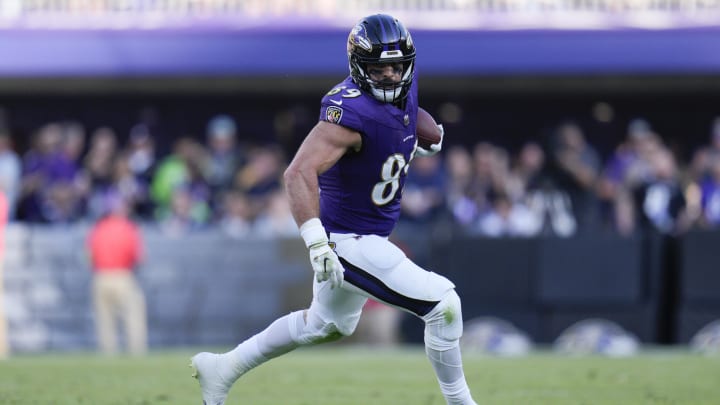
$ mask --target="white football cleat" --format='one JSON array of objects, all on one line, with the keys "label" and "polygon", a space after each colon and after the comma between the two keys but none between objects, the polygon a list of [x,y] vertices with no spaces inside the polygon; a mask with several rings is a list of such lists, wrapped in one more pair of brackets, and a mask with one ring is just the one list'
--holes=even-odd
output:
[{"label": "white football cleat", "polygon": [[202,391],[203,405],[224,405],[226,399],[233,382],[227,380],[220,375],[218,368],[219,354],[203,352],[197,354],[191,358],[190,366],[194,371],[192,376],[198,380]]}]

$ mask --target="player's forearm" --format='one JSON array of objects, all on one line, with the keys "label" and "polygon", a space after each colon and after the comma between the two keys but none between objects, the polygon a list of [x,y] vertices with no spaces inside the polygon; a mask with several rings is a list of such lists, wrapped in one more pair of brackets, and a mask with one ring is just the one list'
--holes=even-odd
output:
[{"label": "player's forearm", "polygon": [[306,170],[296,169],[291,165],[285,172],[284,177],[286,190],[292,214],[299,227],[309,219],[319,217],[319,189],[317,177],[316,173],[310,173]]}]

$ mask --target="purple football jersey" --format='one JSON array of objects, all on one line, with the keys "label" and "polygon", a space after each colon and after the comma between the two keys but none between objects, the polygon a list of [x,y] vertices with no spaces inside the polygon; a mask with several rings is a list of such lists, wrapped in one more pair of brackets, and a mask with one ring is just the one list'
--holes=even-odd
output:
[{"label": "purple football jersey", "polygon": [[413,80],[404,111],[389,103],[383,103],[364,92],[349,77],[325,94],[321,104],[320,119],[358,131],[362,137],[362,148],[358,151],[349,151],[332,167],[319,177],[320,193],[320,212],[321,220],[327,231],[339,233],[374,234],[388,237],[400,216],[400,200],[408,169],[416,145],[417,91],[417,80]]}]

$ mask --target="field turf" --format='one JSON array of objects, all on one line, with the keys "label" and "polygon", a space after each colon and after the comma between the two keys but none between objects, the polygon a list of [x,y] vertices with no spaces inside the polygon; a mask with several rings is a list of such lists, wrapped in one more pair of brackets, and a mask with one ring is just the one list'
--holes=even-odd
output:
[{"label": "field turf", "polygon": [[[656,350],[631,358],[617,359],[594,357],[561,357],[542,351],[527,357],[508,359],[465,354],[465,367],[468,380],[478,404],[573,404],[720,404],[720,358],[703,357],[679,350]],[[268,363],[244,376],[232,389],[227,405],[444,405],[433,374],[421,348],[414,347],[397,350],[374,350],[342,346],[300,350]],[[108,358],[90,354],[23,355],[0,361],[0,404],[9,404],[166,405],[201,404],[199,387],[188,366],[192,350],[167,352],[155,352],[143,358]]]}]

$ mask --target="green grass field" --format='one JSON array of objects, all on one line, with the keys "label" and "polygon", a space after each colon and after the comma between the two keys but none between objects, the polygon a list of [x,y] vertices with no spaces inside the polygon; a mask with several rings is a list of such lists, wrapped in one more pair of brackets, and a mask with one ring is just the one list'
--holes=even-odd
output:
[{"label": "green grass field", "polygon": [[[569,358],[542,352],[523,358],[494,358],[465,354],[465,367],[468,380],[478,404],[720,404],[720,358],[707,358],[680,351],[650,351],[633,358],[617,359],[594,357]],[[232,389],[227,405],[444,405],[434,376],[421,348],[388,351],[341,347],[327,347],[300,350],[266,364],[241,378]],[[86,404],[91,405],[150,404],[201,405],[199,388],[188,367],[191,351],[157,352],[143,358],[106,358],[89,354],[33,355],[17,356],[0,362],[0,404]]]}]

